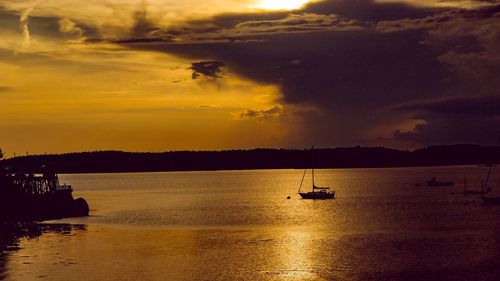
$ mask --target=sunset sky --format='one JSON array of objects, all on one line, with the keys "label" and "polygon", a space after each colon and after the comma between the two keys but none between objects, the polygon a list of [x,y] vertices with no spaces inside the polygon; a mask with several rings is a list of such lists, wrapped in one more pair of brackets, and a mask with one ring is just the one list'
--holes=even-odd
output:
[{"label": "sunset sky", "polygon": [[500,0],[334,0],[328,1],[278,0],[60,0],[12,1],[0,0],[0,147],[8,155],[103,150],[149,151],[230,149],[264,147],[303,148],[311,145],[326,146],[380,145],[404,149],[436,144],[467,143],[494,144],[500,130]]}]

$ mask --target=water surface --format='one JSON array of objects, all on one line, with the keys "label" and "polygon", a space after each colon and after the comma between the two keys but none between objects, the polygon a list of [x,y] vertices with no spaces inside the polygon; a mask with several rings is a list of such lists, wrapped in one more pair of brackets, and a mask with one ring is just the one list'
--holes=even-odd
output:
[{"label": "water surface", "polygon": [[[16,233],[10,242],[3,242],[0,271],[6,280],[304,280],[500,280],[500,207],[483,205],[478,196],[463,196],[463,178],[466,174],[471,188],[478,188],[487,171],[484,167],[436,167],[422,168],[317,170],[316,184],[332,186],[338,196],[336,200],[318,201],[301,200],[297,193],[303,170],[287,170],[108,174],[60,175],[61,181],[73,185],[75,196],[85,197],[91,206],[91,217],[48,222],[39,226],[36,235]],[[416,186],[432,176],[444,181],[452,180],[458,183],[452,187],[434,187]],[[500,189],[500,177],[494,172],[491,183]],[[304,190],[311,187],[310,174],[306,178]]]}]

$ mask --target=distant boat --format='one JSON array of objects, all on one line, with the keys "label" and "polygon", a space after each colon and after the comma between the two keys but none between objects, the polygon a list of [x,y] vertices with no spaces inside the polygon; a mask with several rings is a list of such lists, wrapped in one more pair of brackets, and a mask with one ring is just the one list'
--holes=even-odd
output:
[{"label": "distant boat", "polygon": [[433,186],[431,187],[440,186],[453,186],[454,184],[454,182],[450,181],[446,182],[442,182],[437,180],[436,177],[432,177],[430,180],[426,181],[427,186]]},{"label": "distant boat", "polygon": [[[298,192],[302,199],[335,199],[335,191],[331,191],[329,187],[320,187],[316,186],[314,180],[315,180],[314,173],[314,168],[312,168],[312,191],[306,192],[300,192],[307,170],[305,168],[304,172]],[[313,149],[314,148],[311,148],[311,153]]]}]

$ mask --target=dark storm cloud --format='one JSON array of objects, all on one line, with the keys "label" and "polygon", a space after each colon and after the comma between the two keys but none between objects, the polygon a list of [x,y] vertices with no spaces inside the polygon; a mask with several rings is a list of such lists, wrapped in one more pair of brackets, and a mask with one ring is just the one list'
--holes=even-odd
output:
[{"label": "dark storm cloud", "polygon": [[484,116],[495,117],[500,116],[500,95],[491,95],[489,96],[461,96],[445,98],[433,100],[425,100],[408,102],[391,107],[391,110],[413,111],[420,112],[443,115],[465,115],[470,116],[474,115],[479,116]]},{"label": "dark storm cloud", "polygon": [[396,130],[394,134],[394,139],[413,142],[430,145],[434,145],[446,143],[450,144],[469,143],[473,143],[485,145],[493,145],[500,134],[500,118],[485,118],[482,116],[470,116],[458,115],[452,116],[446,115],[436,116],[428,115],[424,117],[429,120],[417,125],[413,131],[407,132]]},{"label": "dark storm cloud", "polygon": [[191,44],[148,45],[147,47],[193,58],[212,58],[225,63],[230,70],[260,83],[279,85],[283,93],[283,102],[288,104],[311,105],[320,108],[324,113],[304,112],[302,118],[307,123],[304,142],[322,145],[349,145],[362,142],[360,134],[379,123],[384,123],[386,117],[376,112],[379,108],[411,99],[428,98],[437,95],[444,90],[442,82],[447,72],[443,65],[437,62],[431,52],[419,43],[423,39],[421,31],[414,31],[383,34],[368,30],[323,32],[271,35],[255,37],[263,41],[245,43]]},{"label": "dark storm cloud", "polygon": [[490,95],[488,96],[462,96],[440,99],[408,102],[392,107],[391,110],[405,111],[413,114],[416,119],[422,120],[421,124],[417,125],[413,131],[409,132],[396,131],[394,135],[398,139],[435,144],[442,142],[451,143],[477,143],[489,145],[497,138],[500,131],[500,95]]},{"label": "dark storm cloud", "polygon": [[198,62],[192,63],[191,68],[189,68],[193,71],[192,75],[192,79],[196,79],[202,76],[209,78],[217,79],[218,78],[222,78],[221,73],[222,75],[222,68],[225,64],[219,61],[204,61],[202,62]]},{"label": "dark storm cloud", "polygon": [[268,84],[278,84],[283,91],[285,103],[306,103],[331,108],[343,108],[350,105],[359,108],[372,108],[394,102],[402,101],[422,96],[431,96],[442,90],[441,82],[446,70],[437,62],[430,51],[419,43],[423,38],[422,32],[416,31],[382,34],[369,30],[348,31],[280,34],[257,36],[252,37],[261,41],[241,43],[232,43],[164,44],[148,44],[141,47],[165,51],[192,58],[213,58],[226,64],[232,71],[261,83]]},{"label": "dark storm cloud", "polygon": [[235,26],[241,23],[252,21],[268,21],[280,19],[287,17],[289,14],[285,12],[269,12],[267,13],[230,13],[218,15],[207,19],[189,21],[173,26],[171,26],[167,29],[157,31],[155,35],[168,37],[173,36],[188,36],[189,38],[193,38],[208,34],[213,37],[215,33],[219,34],[223,30],[230,29],[228,30],[234,29]]},{"label": "dark storm cloud", "polygon": [[[428,27],[428,35],[422,43],[440,54],[436,59],[441,63],[446,66],[450,73],[446,78],[446,98],[437,98],[429,100],[416,100],[394,106],[393,109],[414,114],[415,118],[422,120],[422,124],[416,126],[412,132],[406,132],[396,131],[394,136],[398,139],[414,141],[429,144],[444,142],[450,143],[469,142],[488,144],[497,137],[500,126],[500,64],[500,6],[494,6],[473,10],[456,10],[429,17],[424,21],[440,23]],[[412,25],[415,27],[418,23],[408,21],[404,24],[400,23],[401,27]],[[428,25],[422,22],[419,24]]]},{"label": "dark storm cloud", "polygon": [[[163,38],[146,38],[140,37],[138,38],[128,38],[124,39],[114,40],[113,43],[123,44],[127,44],[146,43],[165,42],[170,42],[170,40]],[[101,42],[105,40],[89,39],[91,40],[86,40],[89,42]]]},{"label": "dark storm cloud", "polygon": [[[202,21],[185,23],[184,27],[177,26],[156,32],[160,39],[163,34],[180,38],[182,43],[163,44],[159,43],[129,45],[134,48],[143,48],[167,52],[193,59],[205,59],[223,62],[231,71],[260,83],[278,85],[282,91],[284,104],[311,105],[320,109],[321,113],[310,111],[302,113],[309,132],[303,133],[313,137],[313,142],[328,139],[330,144],[360,143],[365,132],[401,117],[402,105],[409,101],[435,100],[444,96],[497,95],[494,91],[500,82],[499,6],[470,10],[434,8],[420,8],[401,3],[382,3],[366,0],[319,1],[289,14],[280,13],[223,15]],[[484,115],[475,115],[476,123],[464,122],[463,115],[444,115],[422,110],[421,114],[426,125],[420,125],[411,133],[395,133],[398,139],[413,139],[424,143],[439,140],[448,141],[456,135],[454,125],[474,126]],[[400,105],[399,111],[382,110],[395,105]],[[474,111],[480,109],[458,107],[458,111]],[[495,127],[496,122],[481,122]]]},{"label": "dark storm cloud", "polygon": [[413,131],[409,132],[402,132],[398,129],[394,134],[394,139],[399,140],[413,142],[429,145],[450,144],[455,144],[472,143],[486,145],[494,145],[497,138],[500,132],[500,119],[492,119],[477,117],[474,118],[458,116],[450,117],[435,118],[428,122],[417,125]]},{"label": "dark storm cloud", "polygon": [[[326,31],[357,30],[365,28],[358,21],[349,19],[335,15],[324,15],[308,13],[288,14],[274,13],[272,14],[266,14],[266,18],[258,17],[247,20],[247,16],[242,16],[241,20],[236,22],[234,14],[221,16],[202,21],[189,22],[176,26],[165,29],[150,32],[144,37],[153,38],[157,38],[163,41],[189,43],[209,43],[232,42],[246,42],[254,40],[259,36],[273,34],[281,34]],[[233,25],[228,25],[229,21]],[[127,40],[132,41],[129,37]]]},{"label": "dark storm cloud", "polygon": [[256,20],[239,23],[234,28],[244,35],[263,33],[281,33],[279,32],[288,33],[294,31],[305,32],[309,31],[332,30],[346,30],[361,29],[357,22],[353,20],[349,20],[333,15],[320,15],[307,13],[309,14],[292,14],[288,15],[284,18],[269,20]]},{"label": "dark storm cloud", "polygon": [[149,19],[147,11],[145,2],[142,2],[141,6],[140,7],[134,14],[134,23],[131,31],[131,35],[134,37],[141,37],[145,36],[158,29],[154,23],[154,22]]},{"label": "dark storm cloud", "polygon": [[431,15],[443,9],[441,8],[417,8],[408,4],[392,2],[393,3],[382,3],[371,0],[335,0],[331,1],[325,1],[313,2],[304,8],[304,12],[307,12],[319,14],[334,14],[344,16],[353,19],[364,21],[372,21],[374,22],[384,20],[395,20],[409,18],[420,18]]}]

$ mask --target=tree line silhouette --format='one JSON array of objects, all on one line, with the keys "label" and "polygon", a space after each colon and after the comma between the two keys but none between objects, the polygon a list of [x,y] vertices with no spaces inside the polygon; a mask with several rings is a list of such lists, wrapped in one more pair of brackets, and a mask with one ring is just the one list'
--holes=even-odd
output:
[{"label": "tree line silhouette", "polygon": [[315,148],[314,150],[308,149],[262,149],[240,150],[210,151],[176,151],[156,153],[148,153],[113,151],[102,151],[15,157],[2,160],[4,166],[7,172],[37,171],[41,167],[49,167],[57,173],[93,173],[126,172],[181,171],[212,170],[274,169],[291,168],[367,168],[390,167],[491,164],[500,163],[500,148],[475,145],[443,145],[426,147],[412,151],[406,151],[380,147]]}]

